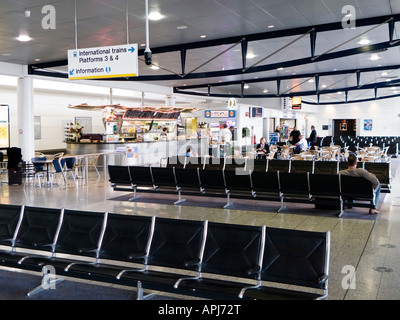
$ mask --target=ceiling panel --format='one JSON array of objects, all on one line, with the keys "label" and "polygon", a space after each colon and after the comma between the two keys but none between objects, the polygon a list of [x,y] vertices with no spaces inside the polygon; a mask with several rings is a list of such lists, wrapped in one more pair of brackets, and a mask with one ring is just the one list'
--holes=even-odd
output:
[{"label": "ceiling panel", "polygon": [[[378,59],[371,59],[372,53],[368,53],[339,57],[343,50],[359,48],[361,39],[368,39],[371,46],[389,40],[388,24],[367,26],[317,33],[315,53],[319,57],[314,61],[310,61],[311,51],[310,35],[285,35],[285,29],[305,27],[310,29],[315,25],[341,22],[344,16],[342,9],[348,5],[355,7],[354,18],[361,19],[400,14],[400,1],[376,0],[215,0],[150,0],[150,12],[157,11],[165,17],[158,21],[150,21],[150,48],[155,48],[192,43],[206,43],[211,40],[221,40],[220,44],[186,51],[185,72],[191,75],[181,78],[182,68],[180,51],[153,54],[153,63],[161,68],[155,70],[144,64],[143,57],[139,58],[139,76],[160,76],[159,80],[151,83],[169,86],[202,85],[206,87],[196,90],[208,94],[207,84],[222,84],[229,81],[248,81],[244,95],[277,94],[277,80],[254,83],[252,80],[275,77],[294,77],[281,81],[280,93],[288,92],[293,94],[315,90],[315,82],[309,82],[307,78],[295,76],[305,74],[390,66],[399,64],[400,48],[396,46],[374,53]],[[141,0],[77,0],[77,39],[75,39],[75,21],[74,0],[2,0],[0,7],[0,61],[22,64],[33,64],[37,62],[51,62],[66,59],[68,49],[74,48],[76,40],[79,48],[84,48],[122,44],[127,42],[127,26],[130,43],[144,44],[146,40],[145,17],[145,2]],[[224,38],[282,31],[279,37],[248,42],[246,63],[247,71],[243,72],[241,44],[233,47],[233,43],[223,43]],[[319,86],[325,85],[334,89],[356,86],[358,77],[354,74],[333,75],[320,77]],[[387,70],[387,75],[382,75],[384,71],[361,73],[360,84],[367,85],[397,79],[400,74],[395,70]],[[54,5],[57,15],[56,30],[44,30],[40,24],[44,16],[40,11],[44,5]],[[241,95],[240,84],[212,87],[212,92]],[[26,43],[18,42],[15,38],[21,33],[28,33],[34,40]],[[278,69],[280,63],[300,60],[305,59],[302,64]],[[370,90],[349,92],[348,98],[371,95]],[[337,94],[322,95],[337,102],[344,97]],[[394,40],[400,37],[399,22],[395,21]],[[255,72],[253,68],[261,66],[272,70]],[[165,81],[162,76],[176,76],[175,80]],[[128,7],[129,26],[126,25],[126,3]],[[390,93],[391,89],[381,89],[378,94]],[[24,13],[28,8],[32,13],[28,19]],[[335,54],[334,59],[323,61],[330,54]],[[215,77],[206,76],[210,72],[218,72]],[[223,73],[232,70],[238,71],[233,75]],[[61,71],[66,67],[57,67],[51,69]]]}]

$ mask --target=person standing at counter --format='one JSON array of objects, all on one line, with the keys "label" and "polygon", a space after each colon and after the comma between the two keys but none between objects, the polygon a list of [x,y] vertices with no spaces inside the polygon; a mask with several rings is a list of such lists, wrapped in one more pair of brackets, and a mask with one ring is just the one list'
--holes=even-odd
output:
[{"label": "person standing at counter", "polygon": [[290,137],[292,145],[296,145],[300,140],[300,134],[301,134],[299,130],[298,130],[296,126],[295,126],[291,132],[290,135]]},{"label": "person standing at counter", "polygon": [[164,127],[162,130],[161,135],[163,137],[167,137],[168,133],[168,128]]},{"label": "person standing at counter", "polygon": [[223,127],[219,132],[219,142],[221,146],[222,147],[220,151],[226,156],[231,154],[231,146],[232,134],[230,130],[228,128],[226,122],[225,124],[224,122]]},{"label": "person standing at counter", "polygon": [[217,137],[215,137],[215,142],[214,139],[214,135],[210,128],[207,128],[206,132],[205,133],[205,138],[209,139],[208,140],[209,155],[213,157],[217,157],[217,148],[218,146],[216,142]]},{"label": "person standing at counter", "polygon": [[231,131],[227,128],[227,123],[226,125],[224,122],[223,127],[219,132],[219,141],[222,143],[230,143],[232,139],[232,135]]}]

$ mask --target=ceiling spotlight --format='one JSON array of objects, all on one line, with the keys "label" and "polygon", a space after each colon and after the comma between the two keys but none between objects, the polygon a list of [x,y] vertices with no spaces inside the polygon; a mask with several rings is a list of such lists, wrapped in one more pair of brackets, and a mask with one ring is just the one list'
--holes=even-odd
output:
[{"label": "ceiling spotlight", "polygon": [[268,25],[268,29],[274,28],[276,26],[272,25]]},{"label": "ceiling spotlight", "polygon": [[281,71],[285,68],[282,67],[277,68],[278,71]]},{"label": "ceiling spotlight", "polygon": [[256,55],[252,53],[248,53],[246,56],[247,59],[254,59],[252,58],[256,57]]},{"label": "ceiling spotlight", "polygon": [[308,81],[309,83],[313,83],[314,81],[314,79],[309,79]]},{"label": "ceiling spotlight", "polygon": [[205,35],[201,35],[200,38],[206,38],[208,36]]},{"label": "ceiling spotlight", "polygon": [[17,41],[23,42],[27,42],[32,40],[32,38],[27,35],[21,35],[15,39],[19,40]]},{"label": "ceiling spotlight", "polygon": [[358,43],[362,45],[368,45],[371,41],[367,39],[363,39],[358,42]]},{"label": "ceiling spotlight", "polygon": [[245,89],[249,89],[249,85],[247,84],[245,84],[243,88]]},{"label": "ceiling spotlight", "polygon": [[268,89],[264,89],[263,92],[264,93],[268,93],[269,90]]},{"label": "ceiling spotlight", "polygon": [[372,54],[370,58],[368,58],[372,61],[375,61],[380,59],[380,57],[376,54]]},{"label": "ceiling spotlight", "polygon": [[164,18],[164,16],[158,12],[154,12],[150,13],[148,17],[150,19],[148,20],[156,21],[160,20]]}]

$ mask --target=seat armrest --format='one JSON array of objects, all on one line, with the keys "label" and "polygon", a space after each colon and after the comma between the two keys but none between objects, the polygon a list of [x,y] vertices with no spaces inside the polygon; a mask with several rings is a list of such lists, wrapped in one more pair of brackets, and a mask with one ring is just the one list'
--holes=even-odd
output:
[{"label": "seat armrest", "polygon": [[4,242],[11,242],[12,244],[13,239],[11,238],[3,238],[5,239],[0,239],[0,244]]},{"label": "seat armrest", "polygon": [[329,276],[327,274],[323,274],[322,276],[317,279],[317,281],[319,284],[323,284],[326,283],[327,279],[328,281]]},{"label": "seat armrest", "polygon": [[37,242],[32,244],[36,247],[49,247],[53,246],[53,243],[49,243],[45,242],[41,243],[39,242]]},{"label": "seat armrest", "polygon": [[260,267],[259,266],[255,266],[253,267],[252,267],[246,270],[247,274],[249,275],[258,273],[260,271]]},{"label": "seat armrest", "polygon": [[128,255],[128,259],[130,260],[137,259],[143,259],[145,258],[147,254],[145,252],[142,252],[138,253],[132,253]]},{"label": "seat armrest", "polygon": [[80,253],[84,253],[93,252],[97,251],[97,248],[91,247],[93,248],[79,248],[78,251]]},{"label": "seat armrest", "polygon": [[183,262],[183,264],[185,267],[196,266],[200,265],[200,259],[196,258],[198,259],[188,260]]}]

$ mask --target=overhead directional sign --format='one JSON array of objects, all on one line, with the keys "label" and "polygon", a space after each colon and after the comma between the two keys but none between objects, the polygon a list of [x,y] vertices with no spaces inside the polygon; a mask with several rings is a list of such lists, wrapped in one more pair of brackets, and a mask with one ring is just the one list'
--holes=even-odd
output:
[{"label": "overhead directional sign", "polygon": [[69,80],[94,79],[114,78],[123,77],[134,77],[138,76],[138,44],[128,44],[126,45],[121,45],[105,47],[101,47],[81,49],[68,50],[68,72]]}]

